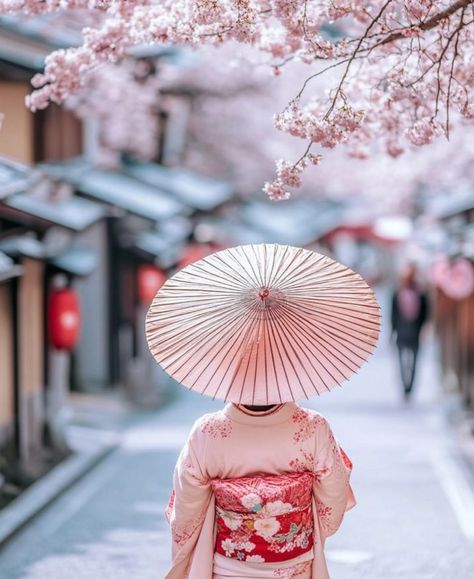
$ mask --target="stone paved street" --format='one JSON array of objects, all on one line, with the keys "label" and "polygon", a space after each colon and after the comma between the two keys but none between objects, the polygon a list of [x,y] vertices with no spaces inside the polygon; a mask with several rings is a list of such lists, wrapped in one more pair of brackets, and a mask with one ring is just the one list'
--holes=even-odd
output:
[{"label": "stone paved street", "polygon": [[[348,514],[340,532],[327,542],[327,554],[333,579],[474,579],[474,520],[472,482],[441,412],[442,404],[434,362],[437,353],[427,346],[423,351],[417,388],[412,405],[405,405],[399,392],[395,361],[384,336],[377,354],[347,386],[308,403],[328,417],[338,438],[355,464],[353,483],[359,505]],[[125,433],[120,448],[61,498],[8,545],[0,555],[0,578],[5,579],[162,579],[168,563],[169,539],[163,512],[169,494],[172,469],[179,450],[194,419],[202,413],[222,405],[183,391],[175,402],[161,411],[143,418]],[[242,449],[243,456],[252,449]]]}]

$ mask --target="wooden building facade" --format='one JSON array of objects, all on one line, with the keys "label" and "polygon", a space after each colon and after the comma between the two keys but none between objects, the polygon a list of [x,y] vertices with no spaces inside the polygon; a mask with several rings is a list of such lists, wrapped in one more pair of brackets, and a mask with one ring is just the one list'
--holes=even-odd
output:
[{"label": "wooden building facade", "polygon": [[434,304],[435,326],[440,348],[440,359],[444,386],[448,391],[458,391],[466,407],[474,412],[474,195],[469,194],[457,199],[448,199],[438,213],[438,217],[446,234],[445,245],[446,249],[445,254],[437,259],[433,265],[432,274]]}]

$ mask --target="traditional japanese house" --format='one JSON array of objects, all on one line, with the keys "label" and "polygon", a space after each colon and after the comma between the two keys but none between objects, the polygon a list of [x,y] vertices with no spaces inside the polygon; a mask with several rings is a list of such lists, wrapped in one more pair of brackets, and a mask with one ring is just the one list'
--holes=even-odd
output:
[{"label": "traditional japanese house", "polygon": [[[81,235],[102,219],[102,208],[93,202],[77,198],[63,185],[48,179],[39,171],[4,158],[0,162],[0,252],[6,262],[5,280],[0,291],[2,326],[2,354],[7,358],[1,368],[5,375],[0,382],[2,397],[7,401],[2,418],[7,438],[2,437],[11,457],[16,459],[23,482],[30,476],[34,477],[46,467],[51,448],[56,452],[67,452],[61,425],[69,388],[72,353],[79,332],[81,310],[74,286],[78,279],[87,277],[96,269],[97,263],[94,249],[81,243]],[[70,305],[58,303],[65,295],[69,295]],[[14,402],[12,423],[11,407],[12,393]],[[71,300],[75,300],[76,306],[71,308]]]},{"label": "traditional japanese house", "polygon": [[444,233],[443,244],[443,253],[438,252],[438,256],[433,263],[431,277],[433,284],[435,325],[440,347],[440,358],[444,385],[448,390],[458,389],[463,400],[468,407],[474,410],[474,195],[469,190],[463,194],[448,196],[434,203],[427,211],[438,219]]},{"label": "traditional japanese house", "polygon": [[79,30],[73,18],[62,17],[60,26],[55,26],[56,15],[48,18],[26,18],[4,17],[0,18],[0,92],[2,96],[2,112],[4,116],[0,136],[0,155],[4,155],[25,163],[34,163],[47,160],[61,160],[81,153],[83,144],[83,125],[70,110],[54,105],[33,114],[25,105],[25,99],[32,90],[31,79],[37,73],[42,71],[45,59],[52,49],[67,46],[68,43],[80,42]]},{"label": "traditional japanese house", "polygon": [[[0,251],[0,387],[0,452],[4,463],[15,457],[19,441],[17,436],[18,432],[17,417],[17,395],[16,386],[17,378],[16,374],[17,368],[16,357],[17,351],[15,346],[16,338],[16,329],[14,313],[17,290],[17,281],[23,270],[22,266],[17,264],[4,253]],[[2,471],[5,464],[0,464]]]},{"label": "traditional japanese house", "polygon": [[154,294],[166,277],[168,270],[176,265],[191,229],[189,219],[190,209],[173,196],[153,186],[138,180],[119,170],[107,170],[92,166],[81,158],[66,163],[41,165],[42,169],[55,179],[59,179],[73,187],[78,198],[100,204],[106,215],[95,243],[100,263],[100,280],[93,286],[91,278],[83,281],[81,292],[87,295],[88,310],[83,319],[83,334],[88,337],[77,347],[73,387],[79,391],[102,391],[112,388],[123,388],[125,393],[136,402],[146,405],[158,403],[162,395],[159,385],[153,375],[156,364],[152,365],[144,335],[144,314],[149,303],[150,293]]}]

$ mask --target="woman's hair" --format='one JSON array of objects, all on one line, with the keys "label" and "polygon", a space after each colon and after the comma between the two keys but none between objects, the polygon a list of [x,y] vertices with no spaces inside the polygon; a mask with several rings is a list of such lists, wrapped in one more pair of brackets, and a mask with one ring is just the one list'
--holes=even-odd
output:
[{"label": "woman's hair", "polygon": [[415,285],[417,280],[417,268],[414,262],[408,262],[404,267],[401,273],[400,279],[402,285]]},{"label": "woman's hair", "polygon": [[269,410],[275,406],[277,405],[273,404],[271,405],[242,405],[247,409],[253,411],[265,411]]}]

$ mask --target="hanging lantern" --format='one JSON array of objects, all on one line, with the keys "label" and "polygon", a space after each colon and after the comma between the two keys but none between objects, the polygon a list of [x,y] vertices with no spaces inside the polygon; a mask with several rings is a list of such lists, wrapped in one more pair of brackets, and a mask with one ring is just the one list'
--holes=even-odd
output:
[{"label": "hanging lantern", "polygon": [[430,271],[430,276],[433,283],[439,287],[443,285],[444,280],[446,280],[449,276],[450,266],[449,261],[443,256],[436,259],[436,261],[432,265]]},{"label": "hanging lantern", "polygon": [[450,265],[449,269],[441,281],[440,285],[445,294],[452,299],[457,300],[463,300],[470,296],[474,290],[474,269],[471,263],[466,259],[462,258],[458,258]]},{"label": "hanging lantern", "polygon": [[79,337],[80,325],[80,313],[79,300],[76,292],[70,288],[52,289],[49,297],[48,312],[48,325],[50,341],[54,348],[61,350],[72,350],[76,344]]},{"label": "hanging lantern", "polygon": [[138,296],[143,305],[150,305],[157,292],[166,280],[167,278],[166,274],[160,269],[153,265],[143,264],[138,267]]},{"label": "hanging lantern", "polygon": [[217,251],[219,251],[224,248],[220,245],[208,243],[206,244],[191,244],[186,246],[181,256],[178,264],[180,269],[185,267]]}]

